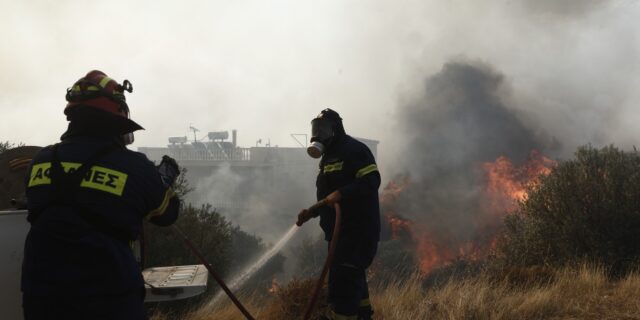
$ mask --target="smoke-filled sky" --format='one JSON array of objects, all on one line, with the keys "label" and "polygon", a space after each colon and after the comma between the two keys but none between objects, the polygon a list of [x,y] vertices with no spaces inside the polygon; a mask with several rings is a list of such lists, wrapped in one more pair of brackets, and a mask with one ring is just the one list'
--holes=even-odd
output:
[{"label": "smoke-filled sky", "polygon": [[640,134],[640,116],[635,108],[640,98],[640,6],[638,0],[539,0],[427,1],[345,0],[201,1],[18,1],[0,0],[0,120],[0,139],[40,146],[55,142],[66,126],[63,113],[65,89],[91,69],[100,69],[117,80],[130,79],[135,91],[128,96],[133,118],[147,129],[137,134],[135,146],[165,146],[167,137],[187,135],[190,124],[200,129],[199,138],[208,131],[238,129],[240,146],[253,146],[258,138],[282,146],[296,145],[289,133],[308,133],[310,119],[327,106],[342,113],[347,131],[357,136],[380,140],[381,161],[393,159],[404,137],[398,135],[398,108],[421,95],[427,78],[441,71],[445,63],[460,59],[481,62],[502,76],[507,106],[521,111],[535,130],[559,141],[568,152],[583,143],[634,145]]}]

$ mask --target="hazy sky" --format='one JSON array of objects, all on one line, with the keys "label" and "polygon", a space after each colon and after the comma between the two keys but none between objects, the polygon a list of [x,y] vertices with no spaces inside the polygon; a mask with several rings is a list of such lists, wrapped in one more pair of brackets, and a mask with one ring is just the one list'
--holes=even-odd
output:
[{"label": "hazy sky", "polygon": [[590,142],[633,145],[640,134],[640,117],[637,111],[640,86],[640,6],[636,0],[538,0],[418,1],[358,0],[184,1],[90,1],[0,0],[0,139],[42,146],[56,141],[67,125],[63,115],[65,89],[91,69],[100,69],[118,81],[129,78],[135,91],[127,97],[134,119],[147,129],[136,134],[134,147],[166,145],[168,136],[188,135],[189,124],[200,129],[199,138],[209,131],[238,129],[240,145],[252,146],[258,138],[271,139],[272,145],[294,146],[290,133],[308,133],[310,119],[325,107],[332,107],[343,115],[347,131],[357,136],[381,140],[382,157],[400,137],[396,137],[396,109],[424,86],[424,79],[439,71],[445,62],[461,58],[482,61],[504,75],[513,99],[511,107],[524,109],[541,129],[570,145]]}]

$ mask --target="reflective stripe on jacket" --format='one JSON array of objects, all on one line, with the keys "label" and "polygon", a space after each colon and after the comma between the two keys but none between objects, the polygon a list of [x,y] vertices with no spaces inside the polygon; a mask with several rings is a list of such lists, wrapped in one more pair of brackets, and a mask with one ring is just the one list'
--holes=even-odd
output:
[{"label": "reflective stripe on jacket", "polygon": [[[340,202],[343,214],[341,232],[357,233],[371,240],[378,241],[380,230],[380,213],[378,195],[378,189],[380,185],[380,175],[374,158],[368,147],[361,142],[347,135],[338,138],[326,151],[320,162],[320,168],[316,183],[318,201],[337,189],[341,192],[343,198]],[[324,231],[327,240],[331,238],[335,221],[333,209],[324,206],[320,211],[320,224]]]}]

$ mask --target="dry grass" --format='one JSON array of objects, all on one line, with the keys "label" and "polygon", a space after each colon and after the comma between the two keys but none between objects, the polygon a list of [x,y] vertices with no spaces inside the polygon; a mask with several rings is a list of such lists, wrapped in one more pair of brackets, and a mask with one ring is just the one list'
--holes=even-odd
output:
[{"label": "dry grass", "polygon": [[[384,288],[373,288],[371,299],[376,312],[374,320],[409,319],[640,319],[640,274],[631,274],[620,280],[609,280],[602,268],[584,266],[576,269],[567,268],[555,271],[547,269],[531,270],[507,270],[501,275],[483,275],[470,279],[453,281],[436,288],[422,288],[422,282],[418,277],[394,283]],[[242,300],[257,319],[301,319],[304,307],[311,291],[312,285],[311,281],[296,281],[281,290],[279,295],[267,299],[251,298]],[[189,320],[222,320],[243,319],[242,315],[230,304],[214,309],[202,308],[183,318]],[[171,319],[157,315],[152,320],[166,320]]]},{"label": "dry grass", "polygon": [[[285,287],[281,288],[277,293],[266,296],[263,294],[257,294],[250,296],[242,296],[238,297],[248,311],[257,319],[302,319],[317,280],[296,280],[292,281]],[[156,314],[150,319],[155,320],[171,320],[175,319],[196,320],[243,320],[245,319],[239,310],[227,299],[222,302],[218,305],[204,304],[187,314],[181,316],[162,314]],[[319,297],[312,319],[314,319],[322,313],[327,311],[326,300],[326,288],[323,288]]]}]

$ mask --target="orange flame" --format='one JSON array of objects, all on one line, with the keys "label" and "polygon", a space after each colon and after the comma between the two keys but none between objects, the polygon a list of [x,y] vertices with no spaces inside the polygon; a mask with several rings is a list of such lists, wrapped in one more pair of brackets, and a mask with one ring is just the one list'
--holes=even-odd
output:
[{"label": "orange flame", "polygon": [[403,232],[410,232],[412,226],[410,220],[405,220],[397,216],[395,216],[393,212],[386,215],[387,221],[391,229],[391,239],[396,240],[400,239],[400,234]]},{"label": "orange flame", "polygon": [[269,293],[274,294],[278,293],[279,292],[281,288],[280,285],[275,277],[272,279],[271,286],[268,290]]},{"label": "orange flame", "polygon": [[394,181],[390,181],[384,188],[380,197],[380,201],[382,205],[393,203],[397,200],[399,196],[406,187],[410,185],[410,180],[409,176],[405,176],[398,182]]},{"label": "orange flame", "polygon": [[518,202],[526,200],[528,187],[539,183],[539,177],[543,175],[548,175],[557,163],[536,150],[532,150],[526,163],[520,167],[516,167],[507,157],[503,156],[498,157],[495,162],[487,162],[482,165],[487,176],[487,186],[486,190],[490,203],[490,211],[500,214],[514,209]]},{"label": "orange flame", "polygon": [[434,269],[451,263],[457,260],[477,261],[487,256],[491,250],[495,248],[497,240],[496,235],[497,226],[501,225],[503,216],[509,211],[513,210],[519,201],[527,200],[527,187],[538,184],[540,175],[548,175],[557,163],[534,149],[530,154],[525,164],[521,166],[516,166],[505,156],[498,157],[495,162],[482,163],[487,183],[485,187],[483,202],[487,202],[480,209],[484,214],[479,216],[481,221],[476,221],[476,226],[482,235],[482,239],[474,241],[455,241],[455,239],[447,239],[446,230],[437,234],[429,230],[427,226],[410,220],[403,219],[395,211],[394,204],[405,190],[411,186],[410,178],[405,177],[398,181],[391,181],[383,190],[381,197],[381,203],[387,211],[385,215],[391,230],[391,239],[409,240],[413,243],[419,263],[418,267],[422,275],[426,275]]}]

